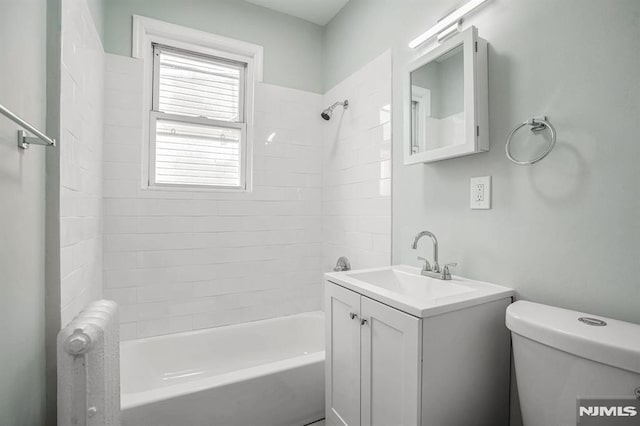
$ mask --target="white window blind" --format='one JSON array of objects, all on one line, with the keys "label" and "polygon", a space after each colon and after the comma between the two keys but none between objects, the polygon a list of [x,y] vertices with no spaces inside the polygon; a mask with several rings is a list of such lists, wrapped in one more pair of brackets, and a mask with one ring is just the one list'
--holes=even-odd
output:
[{"label": "white window blind", "polygon": [[150,183],[162,185],[179,185],[217,187],[229,189],[245,189],[245,137],[246,133],[244,93],[246,64],[154,44],[153,110],[151,114],[152,136]]}]

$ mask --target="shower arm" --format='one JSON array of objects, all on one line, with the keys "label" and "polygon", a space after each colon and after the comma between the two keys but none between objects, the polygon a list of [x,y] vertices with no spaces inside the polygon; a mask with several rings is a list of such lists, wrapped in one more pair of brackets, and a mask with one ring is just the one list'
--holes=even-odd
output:
[{"label": "shower arm", "polygon": [[334,102],[331,106],[327,108],[328,110],[333,111],[336,107],[340,105],[343,106],[344,109],[348,109],[349,105],[349,101],[347,100],[343,100],[345,101],[338,101]]},{"label": "shower arm", "polygon": [[321,116],[324,119],[328,121],[330,119],[334,109],[339,105],[343,106],[344,110],[348,109],[349,105],[349,103],[347,99],[343,100],[345,101],[339,101],[335,102],[330,106],[322,111]]}]

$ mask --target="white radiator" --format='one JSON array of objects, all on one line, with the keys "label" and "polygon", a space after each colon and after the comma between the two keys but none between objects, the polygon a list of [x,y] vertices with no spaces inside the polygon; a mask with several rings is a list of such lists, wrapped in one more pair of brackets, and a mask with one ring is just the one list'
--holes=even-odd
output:
[{"label": "white radiator", "polygon": [[91,303],[70,323],[59,332],[57,340],[58,414],[58,426],[120,426],[120,383],[119,360],[119,323],[116,303],[108,300],[100,300]]}]

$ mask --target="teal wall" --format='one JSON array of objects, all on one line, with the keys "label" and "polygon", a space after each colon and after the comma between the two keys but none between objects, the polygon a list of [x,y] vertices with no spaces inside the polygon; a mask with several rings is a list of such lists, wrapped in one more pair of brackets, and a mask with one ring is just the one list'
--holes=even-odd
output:
[{"label": "teal wall", "polygon": [[[46,291],[45,298],[45,308],[46,326],[45,330],[46,356],[46,426],[53,426],[57,425],[57,334],[61,327],[61,296],[60,225],[60,150],[56,149],[46,149],[46,185],[45,246],[46,247],[45,264]],[[46,107],[46,130],[48,135],[60,141],[60,106],[61,66],[61,50],[62,0],[47,0],[47,51],[46,66],[47,70],[46,91],[47,102]]]},{"label": "teal wall", "polygon": [[[433,45],[413,51],[406,44],[436,23],[439,18],[463,2],[456,0],[352,0],[327,26],[325,37],[325,86],[330,88],[387,49],[393,48],[393,80],[392,263],[417,265],[416,256],[432,256],[428,244],[412,251],[409,244],[418,231],[431,230],[438,236],[441,262],[459,262],[455,274],[513,287],[520,298],[640,323],[640,221],[640,181],[638,127],[640,116],[640,2],[636,0],[492,0],[465,19],[465,25],[475,25],[488,43],[490,152],[428,164],[404,166],[403,89],[401,77],[408,63]],[[509,163],[504,154],[505,138],[516,124],[537,115],[546,114],[558,132],[557,145],[547,158],[528,168]],[[469,210],[470,177],[492,175],[492,210]],[[521,425],[516,395],[513,391],[511,426]]]},{"label": "teal wall", "polygon": [[[0,115],[0,343],[0,426],[39,426],[45,424],[45,278],[44,273],[45,251],[45,147],[34,146],[26,151],[19,150],[16,145],[18,126]],[[46,0],[0,0],[0,102],[41,129],[45,129],[46,71]]]},{"label": "teal wall", "polygon": [[[439,237],[441,261],[458,262],[457,274],[513,287],[522,298],[640,323],[640,247],[640,221],[640,169],[637,164],[640,153],[637,125],[640,115],[640,2],[636,0],[492,0],[465,19],[465,25],[477,25],[480,36],[488,41],[490,152],[431,164],[407,166],[403,165],[402,75],[408,63],[433,45],[413,51],[407,47],[409,41],[436,23],[438,19],[461,2],[457,0],[351,0],[326,28],[326,87],[331,87],[388,48],[393,47],[393,262],[415,264],[416,255],[431,255],[426,246],[418,254],[409,245],[416,232],[428,228]],[[537,115],[546,114],[558,132],[557,146],[547,158],[531,167],[519,167],[509,162],[504,153],[505,138],[516,124]],[[469,178],[493,175],[493,210],[484,211],[469,210]]]},{"label": "teal wall", "polygon": [[105,2],[110,0],[86,0],[96,28],[100,37],[104,45],[104,22],[105,18],[104,16]]},{"label": "teal wall", "polygon": [[136,14],[225,36],[264,46],[264,82],[323,94],[323,27],[297,18],[237,0],[108,0],[105,4],[105,52],[128,56],[131,56],[131,37],[132,15]]}]

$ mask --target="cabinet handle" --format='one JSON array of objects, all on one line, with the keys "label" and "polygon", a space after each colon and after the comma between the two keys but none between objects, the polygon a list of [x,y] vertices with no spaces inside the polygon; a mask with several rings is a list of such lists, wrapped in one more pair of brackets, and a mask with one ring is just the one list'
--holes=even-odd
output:
[{"label": "cabinet handle", "polygon": [[365,325],[369,322],[367,320],[363,318],[364,319],[361,319],[360,323],[361,325]]},{"label": "cabinet handle", "polygon": [[350,312],[349,315],[352,320],[358,318],[358,315],[356,313],[352,312]]}]

